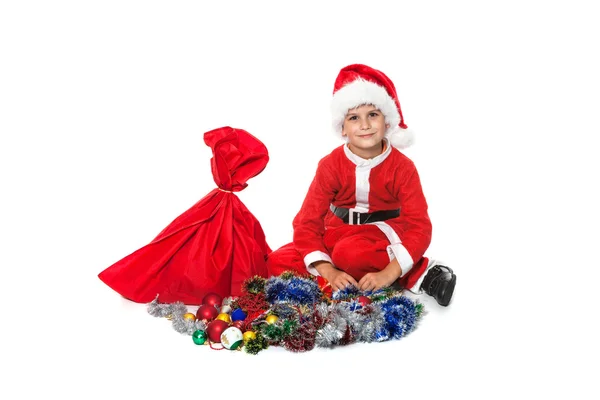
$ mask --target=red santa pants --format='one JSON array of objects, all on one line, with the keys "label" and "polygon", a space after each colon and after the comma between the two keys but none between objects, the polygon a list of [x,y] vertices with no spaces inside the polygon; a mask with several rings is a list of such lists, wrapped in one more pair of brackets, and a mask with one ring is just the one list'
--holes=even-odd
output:
[{"label": "red santa pants", "polygon": [[[390,242],[380,229],[373,225],[344,225],[327,229],[324,236],[324,243],[335,267],[347,273],[358,281],[367,273],[381,271],[391,262],[387,249]],[[277,276],[287,270],[292,270],[302,274],[308,274],[303,258],[292,242],[269,254],[267,261],[267,268],[270,276]],[[422,257],[398,282],[401,287],[414,290],[414,286],[426,270],[428,265],[428,258]]]}]

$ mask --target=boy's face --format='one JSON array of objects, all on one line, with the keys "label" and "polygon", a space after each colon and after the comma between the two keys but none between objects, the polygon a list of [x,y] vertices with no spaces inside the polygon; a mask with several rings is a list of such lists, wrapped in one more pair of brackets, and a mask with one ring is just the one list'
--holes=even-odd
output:
[{"label": "boy's face", "polygon": [[348,138],[351,150],[354,148],[364,151],[381,151],[381,143],[390,124],[385,124],[385,119],[383,115],[377,108],[372,105],[363,105],[356,108],[349,110],[345,117],[342,129],[342,136]]}]

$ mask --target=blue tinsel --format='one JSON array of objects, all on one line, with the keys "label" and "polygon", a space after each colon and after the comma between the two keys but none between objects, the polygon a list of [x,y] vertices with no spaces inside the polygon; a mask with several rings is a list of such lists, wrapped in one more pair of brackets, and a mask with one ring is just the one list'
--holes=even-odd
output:
[{"label": "blue tinsel", "polygon": [[[411,300],[404,296],[397,296],[388,299],[381,303],[381,308],[386,321],[385,328],[391,338],[399,339],[409,333],[414,329],[417,318],[417,314],[414,301]],[[385,336],[385,335],[382,331],[382,335]]]},{"label": "blue tinsel", "polygon": [[265,286],[266,299],[269,303],[273,304],[281,302],[289,302],[298,305],[311,305],[318,301],[322,295],[317,283],[310,279],[306,278],[294,277],[290,279],[282,279],[279,277],[270,277]]}]

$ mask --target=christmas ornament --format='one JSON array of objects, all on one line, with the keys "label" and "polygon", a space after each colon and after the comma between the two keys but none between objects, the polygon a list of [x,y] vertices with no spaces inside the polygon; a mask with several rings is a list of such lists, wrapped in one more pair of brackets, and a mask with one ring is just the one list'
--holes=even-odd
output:
[{"label": "christmas ornament", "polygon": [[240,320],[236,320],[238,321],[234,321],[232,325],[233,326],[243,331],[244,321]]},{"label": "christmas ornament", "polygon": [[364,306],[368,304],[371,304],[371,300],[366,296],[359,296],[357,299],[357,300],[360,304]]},{"label": "christmas ornament", "polygon": [[209,340],[215,343],[220,343],[221,338],[221,334],[228,328],[228,323],[224,321],[216,319],[208,324],[206,330],[207,335]]},{"label": "christmas ornament", "polygon": [[186,306],[181,302],[176,302],[172,304],[166,304],[158,302],[158,296],[157,294],[152,302],[148,304],[148,313],[155,317],[166,317],[170,315],[177,314],[183,314],[187,312]]},{"label": "christmas ornament", "polygon": [[312,278],[306,278],[298,277],[292,274],[275,277],[270,277],[265,286],[266,300],[272,304],[274,303],[287,302],[295,304],[313,304],[320,300],[323,295],[316,281]]},{"label": "christmas ornament", "polygon": [[203,297],[202,304],[205,305],[209,305],[218,308],[221,306],[222,301],[222,297],[215,293],[209,293]]},{"label": "christmas ornament", "polygon": [[283,340],[290,336],[294,331],[298,325],[298,321],[290,319],[291,320],[285,320],[281,323],[275,324],[264,324],[258,327],[261,334],[267,339],[270,344],[280,344],[282,340]]},{"label": "christmas ornament", "polygon": [[207,337],[207,335],[205,331],[201,330],[197,330],[193,333],[192,338],[194,343],[198,345],[202,345],[205,344]]},{"label": "christmas ornament", "polygon": [[233,327],[229,327],[222,333],[220,338],[221,342],[225,348],[232,350],[237,349],[243,342],[243,335],[240,329]]},{"label": "christmas ornament", "polygon": [[264,292],[265,285],[267,281],[265,278],[259,276],[255,276],[248,279],[243,283],[243,292],[251,294],[258,294]]},{"label": "christmas ornament", "polygon": [[242,309],[235,309],[231,314],[231,320],[233,321],[244,320],[246,317],[246,315]]},{"label": "christmas ornament", "polygon": [[174,314],[172,321],[172,326],[174,330],[182,334],[191,335],[197,330],[205,330],[206,326],[205,322],[194,319],[194,320],[184,318],[184,316],[180,314]]},{"label": "christmas ornament", "polygon": [[221,313],[229,314],[230,313],[232,309],[230,305],[223,305],[220,310],[220,314]]},{"label": "christmas ornament", "polygon": [[210,305],[201,305],[197,311],[196,316],[198,320],[205,320],[210,321],[214,319],[218,316],[218,311],[214,306]]},{"label": "christmas ornament", "polygon": [[260,332],[256,334],[255,338],[249,339],[245,344],[243,350],[249,354],[256,354],[261,351],[268,348],[269,344],[265,338],[264,338]]},{"label": "christmas ornament", "polygon": [[317,276],[317,283],[319,287],[323,293],[325,297],[330,298],[331,298],[332,292],[333,292],[330,283],[321,276]]},{"label": "christmas ornament", "polygon": [[216,318],[217,320],[221,320],[227,323],[229,323],[231,322],[231,318],[229,314],[223,313],[219,314],[218,315]]},{"label": "christmas ornament", "polygon": [[[221,349],[240,349],[250,354],[256,354],[272,345],[279,346],[291,352],[305,352],[317,347],[329,348],[360,342],[378,342],[402,338],[414,330],[425,312],[422,304],[402,295],[402,291],[392,288],[386,288],[375,291],[361,291],[353,286],[335,291],[329,299],[319,288],[321,294],[313,293],[314,278],[297,276],[294,272],[266,280],[263,286],[263,292],[251,293],[247,292],[240,296],[226,301],[230,304],[235,318],[246,317],[231,322],[232,318],[229,314],[221,313],[212,305],[203,305],[198,309],[197,320],[189,317],[186,306],[182,303],[160,304],[156,298],[148,307],[148,312],[155,317],[171,316],[172,327],[179,333],[190,335],[196,344],[207,343],[222,343]],[[253,278],[255,292],[260,288],[262,279]]]},{"label": "christmas ornament", "polygon": [[187,320],[194,321],[196,320],[196,316],[192,313],[185,313],[183,316],[183,318]]},{"label": "christmas ornament", "polygon": [[256,337],[256,333],[253,331],[247,331],[243,333],[243,338],[244,342],[246,342],[251,339],[255,339]]},{"label": "christmas ornament", "polygon": [[292,334],[287,336],[283,342],[285,349],[294,352],[303,352],[311,350],[315,347],[315,337],[316,329],[312,323],[308,322],[308,323],[303,324]]}]

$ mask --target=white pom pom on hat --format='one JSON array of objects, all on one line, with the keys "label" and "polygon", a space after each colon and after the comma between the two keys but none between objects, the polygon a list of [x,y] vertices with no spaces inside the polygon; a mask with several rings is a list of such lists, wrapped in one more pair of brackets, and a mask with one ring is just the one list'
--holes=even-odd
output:
[{"label": "white pom pom on hat", "polygon": [[386,122],[390,126],[386,132],[386,136],[390,141],[392,146],[402,149],[409,147],[414,143],[414,134],[405,124],[395,87],[392,81],[382,72],[362,64],[352,64],[341,69],[334,84],[333,98],[331,104],[333,129],[341,136],[343,122],[348,111],[361,105],[370,104],[378,108],[384,115]]}]

